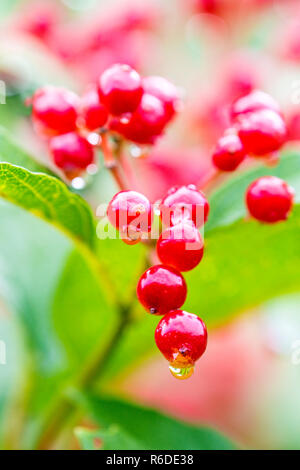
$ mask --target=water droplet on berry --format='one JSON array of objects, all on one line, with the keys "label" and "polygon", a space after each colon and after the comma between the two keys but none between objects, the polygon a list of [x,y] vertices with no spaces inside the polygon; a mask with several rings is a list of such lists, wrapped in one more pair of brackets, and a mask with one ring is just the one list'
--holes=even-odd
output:
[{"label": "water droplet on berry", "polygon": [[185,367],[179,368],[181,367],[175,367],[170,364],[169,367],[169,369],[172,375],[176,378],[180,380],[184,380],[190,378],[193,374],[194,370],[194,366]]},{"label": "water droplet on berry", "polygon": [[71,186],[76,190],[80,190],[84,189],[86,185],[86,181],[81,177],[75,177],[71,182]]}]

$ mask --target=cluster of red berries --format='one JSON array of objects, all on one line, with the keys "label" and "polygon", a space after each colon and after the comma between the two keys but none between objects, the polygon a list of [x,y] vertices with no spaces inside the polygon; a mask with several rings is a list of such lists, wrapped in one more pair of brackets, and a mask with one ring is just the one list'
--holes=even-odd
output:
[{"label": "cluster of red berries", "polygon": [[[172,374],[177,378],[184,379],[192,375],[195,361],[204,353],[207,343],[207,333],[205,324],[197,315],[180,310],[187,297],[187,286],[181,272],[189,271],[197,266],[203,257],[204,243],[198,229],[206,222],[209,211],[209,205],[203,193],[197,190],[194,185],[172,188],[160,203],[160,216],[164,229],[161,233],[157,243],[156,252],[161,264],[153,266],[145,271],[138,282],[137,295],[140,302],[150,314],[164,315],[157,327],[155,333],[155,340],[159,349],[169,362]],[[137,235],[135,241],[141,238],[140,234],[151,231],[152,219],[152,208],[149,200],[141,194],[134,191],[121,191],[110,201],[107,212],[108,218],[114,227],[131,237],[134,231]]]},{"label": "cluster of red berries", "polygon": [[47,139],[54,164],[63,171],[70,179],[86,170],[95,160],[95,148],[90,142],[89,133],[99,131],[99,136],[107,131],[138,144],[153,144],[164,131],[167,125],[173,118],[181,103],[178,90],[175,86],[163,77],[156,76],[142,77],[130,66],[122,64],[116,64],[103,72],[99,79],[97,84],[92,85],[81,98],[69,90],[51,86],[47,86],[37,90],[31,100],[33,110],[32,114],[34,125],[38,133]]},{"label": "cluster of red berries", "polygon": [[[71,179],[86,170],[95,160],[95,145],[89,137],[97,131],[100,141],[104,142],[104,133],[108,132],[118,137],[141,145],[154,143],[175,115],[181,102],[177,88],[163,78],[154,76],[142,78],[137,72],[127,65],[116,64],[108,69],[101,75],[97,84],[90,87],[82,97],[62,88],[47,87],[37,90],[32,99],[34,125],[39,134],[46,138],[55,164]],[[186,283],[181,273],[194,269],[203,257],[204,243],[199,230],[207,220],[210,206],[203,193],[191,185],[172,188],[160,203],[159,212],[163,229],[157,242],[156,253],[160,263],[147,269],[138,282],[137,295],[140,302],[150,313],[163,316],[155,331],[155,340],[159,349],[169,362],[172,374],[178,378],[185,379],[192,375],[195,361],[201,357],[207,347],[207,332],[205,324],[197,315],[180,310],[186,299],[187,293]],[[268,95],[260,91],[255,91],[235,101],[230,111],[232,126],[218,142],[213,155],[214,165],[221,171],[234,171],[247,156],[268,158],[280,149],[287,139],[286,125],[278,104]],[[107,211],[108,220],[119,232],[122,239],[128,244],[135,244],[151,232],[153,224],[153,206],[145,196],[135,191],[120,191],[110,201]],[[246,203],[251,216],[262,222],[273,223],[286,219],[292,208],[294,192],[283,180],[272,176],[266,176],[252,183],[246,192]]]},{"label": "cluster of red berries", "polygon": [[287,140],[287,130],[286,125],[278,104],[269,94],[256,90],[239,99],[233,104],[230,110],[230,115],[232,127],[226,130],[224,136],[220,138],[212,157],[214,165],[220,170],[229,172],[234,171],[247,156],[269,158],[274,156]]},{"label": "cluster of red berries", "polygon": [[[215,167],[224,172],[230,172],[235,170],[247,156],[258,158],[263,157],[270,161],[275,160],[274,156],[287,141],[287,128],[278,103],[269,95],[259,90],[255,90],[239,99],[231,107],[230,114],[232,125],[218,141],[212,157]],[[293,205],[294,190],[279,178],[266,176],[257,180],[250,185],[246,194],[246,205],[251,216],[262,222],[271,223],[286,219]]]}]

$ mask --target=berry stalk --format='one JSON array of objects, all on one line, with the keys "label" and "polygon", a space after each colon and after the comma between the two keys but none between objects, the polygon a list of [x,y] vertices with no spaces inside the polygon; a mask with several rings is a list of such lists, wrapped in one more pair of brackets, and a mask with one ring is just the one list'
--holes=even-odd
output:
[{"label": "berry stalk", "polygon": [[114,155],[109,145],[107,134],[103,133],[101,136],[101,142],[100,147],[102,151],[104,160],[105,167],[109,170],[117,185],[120,190],[123,191],[128,189],[128,186],[121,169],[119,162]]}]

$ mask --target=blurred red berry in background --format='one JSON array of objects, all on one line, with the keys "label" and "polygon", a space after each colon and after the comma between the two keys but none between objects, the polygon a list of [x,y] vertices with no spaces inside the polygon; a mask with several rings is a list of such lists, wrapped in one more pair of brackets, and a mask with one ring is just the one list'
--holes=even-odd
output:
[{"label": "blurred red berry in background", "polygon": [[62,134],[75,130],[77,125],[79,99],[76,94],[66,89],[51,86],[47,86],[37,90],[32,99],[32,112],[33,120],[37,127],[37,131],[45,135]]},{"label": "blurred red berry in background", "polygon": [[104,126],[108,119],[108,113],[107,109],[100,101],[98,91],[96,86],[91,86],[84,94],[81,98],[80,109],[80,114],[83,120],[84,125],[87,129],[91,130],[95,130],[100,128]]},{"label": "blurred red berry in background", "polygon": [[71,172],[74,170],[86,169],[88,165],[92,164],[94,160],[94,150],[91,144],[84,138],[75,132],[72,132],[54,137],[50,140],[49,148],[54,162],[58,167],[67,172]]},{"label": "blurred red berry in background", "polygon": [[225,135],[218,140],[216,147],[213,153],[212,159],[215,166],[222,171],[234,171],[240,164],[244,160],[246,153],[243,145],[238,135],[234,133],[229,133]]},{"label": "blurred red berry in background", "polygon": [[238,134],[247,152],[254,156],[261,156],[269,154],[281,148],[287,139],[287,130],[286,125],[282,117],[278,113],[268,109],[265,109],[247,114],[241,116],[237,124]]}]

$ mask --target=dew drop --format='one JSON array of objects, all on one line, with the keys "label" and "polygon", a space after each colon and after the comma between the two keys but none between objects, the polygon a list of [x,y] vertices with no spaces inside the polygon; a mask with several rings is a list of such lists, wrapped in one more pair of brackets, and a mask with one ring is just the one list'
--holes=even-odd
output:
[{"label": "dew drop", "polygon": [[169,367],[169,369],[172,375],[176,378],[180,380],[184,380],[190,378],[193,374],[194,370],[194,366],[184,367],[183,368],[175,367],[170,364]]},{"label": "dew drop", "polygon": [[92,132],[88,134],[87,139],[90,144],[94,146],[96,146],[101,144],[101,137],[98,133],[94,132]]},{"label": "dew drop", "polygon": [[141,157],[142,153],[142,148],[136,145],[131,145],[129,150],[132,157],[137,158]]},{"label": "dew drop", "polygon": [[120,123],[124,125],[126,125],[130,122],[130,118],[127,116],[122,116],[120,120]]},{"label": "dew drop", "polygon": [[86,181],[81,177],[76,177],[71,181],[71,185],[74,189],[79,190],[81,190],[85,188],[86,184]]}]

